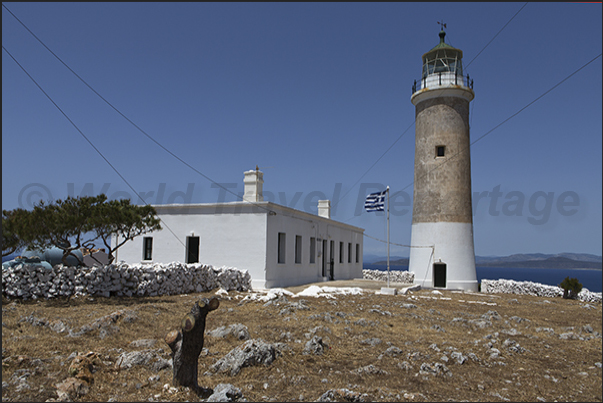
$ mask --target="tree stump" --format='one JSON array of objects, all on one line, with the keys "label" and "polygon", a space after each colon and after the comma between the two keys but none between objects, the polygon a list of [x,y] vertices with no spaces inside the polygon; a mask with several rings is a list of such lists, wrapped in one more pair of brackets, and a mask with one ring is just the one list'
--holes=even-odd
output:
[{"label": "tree stump", "polygon": [[182,320],[180,330],[172,330],[166,335],[165,340],[171,350],[171,354],[173,361],[173,382],[174,386],[187,386],[193,389],[197,394],[210,396],[213,390],[199,387],[198,382],[198,358],[203,348],[206,317],[209,312],[218,308],[219,304],[219,299],[215,297],[210,299],[202,298],[196,302],[189,313]]}]

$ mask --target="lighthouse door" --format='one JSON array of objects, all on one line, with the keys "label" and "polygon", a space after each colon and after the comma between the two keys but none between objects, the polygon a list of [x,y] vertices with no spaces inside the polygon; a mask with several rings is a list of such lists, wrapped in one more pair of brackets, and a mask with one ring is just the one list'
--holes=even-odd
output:
[{"label": "lighthouse door", "polygon": [[445,288],[446,286],[446,266],[448,266],[444,263],[434,263],[433,268],[433,281],[434,287],[438,287]]}]

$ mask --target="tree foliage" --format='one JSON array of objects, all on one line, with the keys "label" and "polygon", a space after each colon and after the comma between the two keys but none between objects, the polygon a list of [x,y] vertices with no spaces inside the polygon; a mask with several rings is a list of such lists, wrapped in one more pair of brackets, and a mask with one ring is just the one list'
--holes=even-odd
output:
[{"label": "tree foliage", "polygon": [[[96,212],[94,220],[94,228],[97,235],[105,246],[108,253],[108,257],[110,264],[114,259],[114,252],[120,247],[128,241],[133,239],[138,236],[157,230],[161,229],[160,221],[156,216],[156,211],[153,206],[148,205],[142,206],[132,205],[129,199],[123,199],[121,200],[113,200],[103,204]],[[111,245],[113,239],[115,245]]]},{"label": "tree foliage", "polygon": [[576,299],[583,287],[581,283],[579,283],[578,279],[574,278],[569,278],[569,276],[562,281],[559,285],[564,291],[563,298],[566,299]]},{"label": "tree foliage", "polygon": [[[107,250],[110,264],[114,259],[113,254],[122,245],[135,237],[161,228],[159,220],[153,207],[132,205],[128,199],[107,201],[106,194],[95,196],[71,197],[51,203],[40,202],[30,211],[19,209],[8,211],[3,209],[2,235],[3,257],[24,247],[30,250],[43,249],[55,246],[63,250],[63,264],[70,254],[80,260],[72,251],[82,248],[93,249],[98,242],[102,241]],[[111,248],[111,240],[113,235],[117,236],[115,244]]]},{"label": "tree foliage", "polygon": [[3,210],[2,215],[2,255],[3,257],[14,253],[22,249],[26,246],[23,240],[17,234],[20,232],[19,227],[23,222],[28,212],[22,209],[9,210]]}]

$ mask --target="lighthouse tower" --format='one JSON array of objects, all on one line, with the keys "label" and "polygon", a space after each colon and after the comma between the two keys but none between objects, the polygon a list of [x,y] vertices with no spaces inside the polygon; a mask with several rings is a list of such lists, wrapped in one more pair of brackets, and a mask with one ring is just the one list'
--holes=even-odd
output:
[{"label": "lighthouse tower", "polygon": [[469,122],[469,103],[474,99],[473,85],[468,76],[464,77],[462,67],[462,51],[444,43],[445,33],[442,26],[439,44],[422,56],[423,68],[420,83],[415,81],[411,101],[416,109],[414,187],[412,225],[409,270],[415,273],[415,282],[425,287],[429,287],[478,291],[475,262],[472,215]]}]

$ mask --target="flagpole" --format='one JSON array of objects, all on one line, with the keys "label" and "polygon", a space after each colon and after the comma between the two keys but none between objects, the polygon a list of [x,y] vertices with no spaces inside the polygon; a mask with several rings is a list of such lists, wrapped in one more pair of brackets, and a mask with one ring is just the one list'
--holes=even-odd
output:
[{"label": "flagpole", "polygon": [[389,216],[389,187],[388,185],[386,190],[387,192],[387,263],[388,277],[387,286],[389,289],[390,285],[390,237]]}]

